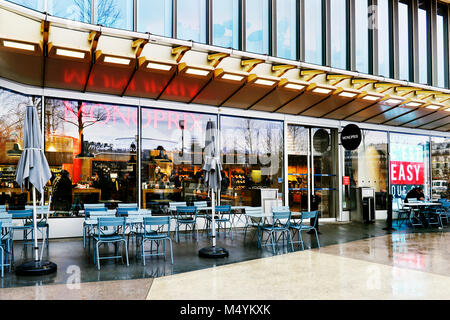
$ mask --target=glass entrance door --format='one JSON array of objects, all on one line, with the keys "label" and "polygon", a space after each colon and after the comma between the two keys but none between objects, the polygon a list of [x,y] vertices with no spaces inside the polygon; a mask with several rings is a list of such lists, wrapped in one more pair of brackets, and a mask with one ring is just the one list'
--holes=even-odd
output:
[{"label": "glass entrance door", "polygon": [[304,211],[319,210],[321,218],[335,218],[337,213],[336,200],[337,202],[337,180],[336,176],[337,168],[337,157],[335,153],[337,152],[337,133],[335,129],[313,128],[295,125],[289,125],[287,138],[288,173],[289,205],[293,211]]}]

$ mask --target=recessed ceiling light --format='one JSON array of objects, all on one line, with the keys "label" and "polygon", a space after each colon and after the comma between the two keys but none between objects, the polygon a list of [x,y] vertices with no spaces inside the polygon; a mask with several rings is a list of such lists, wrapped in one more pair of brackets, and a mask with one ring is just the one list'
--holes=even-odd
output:
[{"label": "recessed ceiling light", "polygon": [[298,90],[302,90],[305,86],[303,85],[291,83],[289,83],[284,86],[284,87],[288,89]]},{"label": "recessed ceiling light", "polygon": [[104,58],[104,62],[109,63],[120,64],[125,65],[129,65],[130,61],[129,59],[120,58],[107,56]]},{"label": "recessed ceiling light", "polygon": [[426,108],[434,110],[440,109],[442,107],[438,105],[434,105],[432,104],[426,107]]},{"label": "recessed ceiling light", "polygon": [[401,103],[403,100],[391,98],[386,100],[382,103],[392,105]]},{"label": "recessed ceiling light", "polygon": [[341,92],[339,95],[339,96],[352,98],[356,96],[358,94],[353,92],[343,91],[345,92]]},{"label": "recessed ceiling light", "polygon": [[75,51],[64,49],[56,49],[56,54],[62,56],[71,57],[75,58],[84,59],[85,57],[85,53],[83,52]]},{"label": "recessed ceiling light", "polygon": [[332,91],[331,89],[321,88],[316,88],[311,91],[315,93],[327,94],[331,92]]},{"label": "recessed ceiling light", "polygon": [[443,111],[450,112],[450,108],[448,108]]},{"label": "recessed ceiling light", "polygon": [[209,75],[210,71],[208,70],[204,70],[192,68],[188,68],[186,71],[187,74],[197,75],[201,76],[205,76]]},{"label": "recessed ceiling light", "polygon": [[35,51],[35,46],[30,44],[20,43],[21,42],[8,41],[4,40],[2,44],[6,47],[18,49],[30,51]]},{"label": "recessed ceiling light", "polygon": [[275,82],[275,81],[260,79],[257,79],[254,83],[260,85],[268,86],[272,86]]},{"label": "recessed ceiling light", "polygon": [[147,68],[152,69],[162,70],[165,71],[169,71],[172,67],[171,65],[155,63],[150,62],[147,64]]},{"label": "recessed ceiling light", "polygon": [[364,100],[373,101],[381,99],[381,97],[377,96],[369,95],[367,95],[361,98]]},{"label": "recessed ceiling light", "polygon": [[416,102],[409,102],[405,104],[405,106],[412,107],[418,107],[422,105],[422,103]]},{"label": "recessed ceiling light", "polygon": [[222,77],[222,79],[236,81],[243,81],[241,80],[245,77],[242,76],[230,74],[224,74]]}]

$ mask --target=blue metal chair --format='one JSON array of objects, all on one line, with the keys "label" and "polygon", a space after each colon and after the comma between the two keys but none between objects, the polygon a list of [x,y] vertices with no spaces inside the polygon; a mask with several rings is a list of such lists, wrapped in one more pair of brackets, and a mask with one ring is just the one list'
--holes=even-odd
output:
[{"label": "blue metal chair", "polygon": [[[123,262],[123,254],[118,256],[118,252],[117,244],[123,242],[125,249],[127,266],[129,266],[128,253],[127,243],[124,232],[126,224],[126,217],[99,217],[98,222],[97,233],[93,236],[95,243],[96,249],[94,255],[94,265],[96,262],[98,270],[100,270],[100,260],[105,259],[114,259],[121,258]],[[99,252],[99,246],[102,244],[108,244],[112,243],[116,244],[114,256],[106,256],[100,257]]]},{"label": "blue metal chair", "polygon": [[0,205],[0,213],[8,211],[6,209],[6,205]]},{"label": "blue metal chair", "polygon": [[[256,229],[256,233],[258,240],[258,247],[260,246],[259,239],[260,241],[260,237],[259,235],[264,222],[262,216],[263,212],[261,207],[245,207],[245,211],[246,223],[244,227],[244,243],[245,245],[247,230],[248,228],[252,228]],[[259,214],[262,217],[258,217]]]},{"label": "blue metal chair", "polygon": [[[308,230],[306,231],[314,230],[315,232],[317,243],[319,248],[320,248],[320,244],[316,227],[319,211],[312,211],[310,212],[301,212],[301,218],[299,223],[292,223],[290,224],[290,228],[294,230],[294,235],[291,237],[295,238],[294,237],[296,231],[298,234],[298,241],[291,241],[294,243],[301,243],[302,249],[303,250],[304,250],[304,246],[302,236],[302,231]],[[315,223],[308,225],[306,225],[302,222],[307,219],[313,219]]]},{"label": "blue metal chair", "polygon": [[[140,256],[142,259],[144,267],[145,265],[145,257],[150,256],[162,256],[166,257],[166,250],[165,241],[169,241],[171,260],[171,264],[173,264],[173,258],[172,241],[170,237],[170,216],[156,216],[152,217],[144,217],[143,222],[143,231],[136,234],[137,239],[136,246],[136,257]],[[157,249],[157,253],[153,253],[152,246],[151,245],[150,251],[145,251],[145,242],[150,241],[151,243],[156,242]],[[164,244],[163,253],[159,253],[159,241],[163,241]],[[157,230],[153,230],[152,227],[157,227]],[[139,249],[141,251],[139,256],[138,252]]]},{"label": "blue metal chair", "polygon": [[138,211],[138,207],[120,207],[116,208],[116,216],[121,217],[127,217],[129,212]]},{"label": "blue metal chair", "polygon": [[[207,208],[208,206],[207,201],[194,201],[193,204],[197,209],[200,208]],[[197,218],[199,218],[203,219],[207,222],[208,213],[204,210],[199,210],[197,211],[202,212],[201,214],[197,214]]]},{"label": "blue metal chair", "polygon": [[178,206],[176,209],[176,241],[179,242],[179,228],[182,224],[186,226],[186,232],[189,226],[191,226],[191,229],[193,233],[194,238],[198,241],[198,237],[197,218],[197,210],[195,206],[188,206],[184,207]]},{"label": "blue metal chair", "polygon": [[264,246],[263,242],[263,238],[264,232],[268,232],[269,236],[266,242],[266,244],[270,238],[273,252],[274,255],[276,252],[275,246],[279,239],[275,238],[277,233],[281,233],[280,237],[283,237],[283,246],[285,235],[287,244],[291,244],[292,251],[294,251],[293,246],[292,240],[289,228],[290,226],[291,212],[289,207],[275,207],[272,209],[273,217],[273,221],[271,225],[266,225],[261,227],[260,240],[261,246]]},{"label": "blue metal chair", "polygon": [[88,237],[89,245],[89,252],[90,250],[90,237],[92,230],[92,225],[86,223],[86,220],[90,218],[91,217],[91,213],[106,213],[108,212],[107,208],[103,205],[101,206],[93,207],[89,208],[85,208],[84,211],[85,219],[83,223],[83,245],[84,249],[86,246],[86,240]]},{"label": "blue metal chair", "polygon": [[[34,235],[33,220],[33,210],[29,209],[24,209],[26,210],[9,210],[8,213],[11,214],[13,219],[22,219],[23,221],[23,225],[16,225],[10,228],[14,231],[19,230],[19,231],[23,231],[23,235],[24,245],[33,244]],[[31,241],[29,241],[28,236],[31,235]]]},{"label": "blue metal chair", "polygon": [[138,208],[138,204],[136,203],[118,203],[118,208]]},{"label": "blue metal chair", "polygon": [[[4,223],[10,223],[12,222],[12,218],[7,218],[9,219],[0,219],[0,229],[1,233],[0,250],[0,258],[1,276],[3,279],[4,275],[4,268],[5,266],[9,266],[9,271],[12,271],[11,270],[13,262],[12,252],[13,254],[12,245],[12,240],[11,233],[9,232],[3,232],[5,228],[4,227]],[[10,256],[10,258],[7,257]]]},{"label": "blue metal chair", "polygon": [[[215,223],[217,224],[218,228],[218,232],[219,232],[222,225],[223,224],[225,231],[225,235],[226,233],[226,225],[229,224],[230,228],[230,233],[232,241],[233,239],[233,225],[231,219],[231,206],[227,205],[223,205],[225,206],[216,206],[215,209]],[[207,215],[206,217],[207,221],[207,230],[210,230],[210,226],[212,221],[212,217],[211,215]]]},{"label": "blue metal chair", "polygon": [[[49,232],[48,215],[50,210],[50,206],[48,205],[40,205],[36,206],[36,211],[38,215],[42,215],[39,221],[37,221],[37,229],[42,235],[46,239],[46,243],[48,246],[49,236]],[[33,210],[33,206],[27,206],[29,205],[25,206],[25,209]],[[44,228],[45,230],[45,236],[44,233]]]}]

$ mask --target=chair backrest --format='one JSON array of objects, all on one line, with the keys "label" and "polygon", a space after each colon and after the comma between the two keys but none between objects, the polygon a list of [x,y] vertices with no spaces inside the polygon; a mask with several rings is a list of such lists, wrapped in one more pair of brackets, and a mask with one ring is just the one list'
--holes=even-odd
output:
[{"label": "chair backrest", "polygon": [[33,210],[27,209],[23,210],[9,210],[8,214],[9,213],[12,214],[12,218],[25,219],[32,219],[33,215]]},{"label": "chair backrest", "polygon": [[104,214],[108,212],[108,209],[105,207],[99,207],[95,208],[89,208],[84,210],[85,216],[85,218],[89,218],[91,216],[91,212],[93,214],[97,213]]},{"label": "chair backrest", "polygon": [[[3,212],[0,212],[0,222],[5,223],[12,223],[12,214],[7,213]],[[0,229],[1,231],[1,227]]]},{"label": "chair backrest", "polygon": [[187,203],[185,202],[169,202],[169,208],[176,208],[180,206],[185,207],[187,206]]},{"label": "chair backrest", "polygon": [[[118,228],[122,228],[123,231],[124,231],[125,230],[126,222],[126,218],[124,217],[98,217],[98,224],[97,233],[100,239],[101,238],[103,234],[104,236],[105,227],[112,227],[117,233],[118,229]],[[122,233],[122,237],[124,238],[126,233],[122,232]]]},{"label": "chair backrest", "polygon": [[[156,226],[158,227],[158,234],[161,235],[165,235],[169,236],[170,234],[170,221],[171,217],[169,216],[154,216],[152,217],[144,217],[143,221],[144,227],[144,234],[148,236],[148,233],[152,231],[151,227]],[[165,230],[164,226],[166,226],[167,224],[167,230]]]},{"label": "chair backrest", "polygon": [[0,212],[6,212],[6,205],[0,205]]},{"label": "chair backrest", "polygon": [[245,213],[248,214],[261,214],[263,213],[262,208],[263,207],[245,207]]},{"label": "chair backrest", "polygon": [[316,227],[317,221],[319,219],[317,219],[319,211],[311,211],[309,212],[301,212],[301,224],[303,224],[303,221],[306,219],[314,219],[314,223],[309,226],[314,227]]},{"label": "chair backrest", "polygon": [[191,219],[196,220],[197,216],[197,208],[194,206],[179,206],[175,209],[177,209],[177,219]]},{"label": "chair backrest", "polygon": [[407,198],[409,204],[410,203],[416,203],[421,202],[416,198]]},{"label": "chair backrest", "polygon": [[136,203],[118,203],[118,208],[138,208],[138,204]]},{"label": "chair backrest", "polygon": [[273,219],[273,225],[277,225],[289,228],[291,216],[291,212],[289,207],[285,206],[281,206],[283,207],[272,207]]},{"label": "chair backrest", "polygon": [[208,205],[207,206],[207,201],[194,201],[194,206],[197,207],[207,207]]},{"label": "chair backrest", "polygon": [[116,214],[118,217],[127,216],[128,216],[130,212],[136,212],[138,211],[138,207],[120,207],[116,208]]},{"label": "chair backrest", "polygon": [[106,207],[105,203],[99,203],[89,204],[85,203],[84,206],[85,211],[86,209],[101,208],[106,208]]}]

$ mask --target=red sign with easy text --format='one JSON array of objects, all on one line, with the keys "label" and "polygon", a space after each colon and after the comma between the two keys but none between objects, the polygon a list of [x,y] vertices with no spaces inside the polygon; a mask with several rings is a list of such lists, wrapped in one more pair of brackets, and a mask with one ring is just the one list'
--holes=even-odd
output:
[{"label": "red sign with easy text", "polygon": [[391,184],[402,185],[411,185],[418,184],[416,185],[424,184],[424,162],[413,162],[395,161],[391,161],[390,164]]}]

